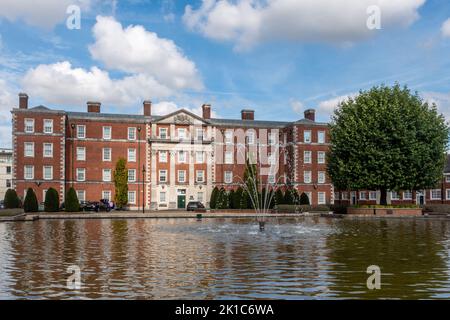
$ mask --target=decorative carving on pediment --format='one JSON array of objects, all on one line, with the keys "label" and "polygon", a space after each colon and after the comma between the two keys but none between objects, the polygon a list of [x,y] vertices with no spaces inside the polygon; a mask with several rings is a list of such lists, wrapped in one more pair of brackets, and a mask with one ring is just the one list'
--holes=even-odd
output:
[{"label": "decorative carving on pediment", "polygon": [[179,114],[173,117],[174,121],[177,124],[191,124],[193,123],[191,117],[185,114]]}]

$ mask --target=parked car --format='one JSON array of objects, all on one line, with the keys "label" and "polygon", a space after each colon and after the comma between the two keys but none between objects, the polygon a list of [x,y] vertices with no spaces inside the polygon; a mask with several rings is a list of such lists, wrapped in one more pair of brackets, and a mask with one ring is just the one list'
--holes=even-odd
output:
[{"label": "parked car", "polygon": [[82,210],[85,211],[93,211],[97,212],[104,211],[108,212],[111,211],[111,206],[110,208],[109,202],[103,201],[101,201],[105,199],[103,199],[99,201],[89,202],[85,204]]},{"label": "parked car", "polygon": [[205,207],[201,202],[197,201],[190,201],[187,205],[187,206],[186,210],[189,211],[199,211],[197,210],[205,211]]}]

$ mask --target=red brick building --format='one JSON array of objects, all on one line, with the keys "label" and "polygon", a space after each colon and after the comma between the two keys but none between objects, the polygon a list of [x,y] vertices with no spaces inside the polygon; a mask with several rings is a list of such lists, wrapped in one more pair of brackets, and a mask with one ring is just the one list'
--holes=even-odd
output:
[{"label": "red brick building", "polygon": [[[204,104],[202,118],[183,109],[166,115],[152,115],[150,101],[144,101],[141,115],[101,113],[101,103],[88,101],[86,112],[72,112],[52,109],[42,106],[28,108],[28,95],[19,94],[19,108],[12,109],[13,151],[12,185],[21,197],[29,187],[33,188],[40,203],[44,200],[46,190],[52,186],[58,191],[62,202],[68,188],[73,186],[80,200],[114,199],[113,173],[118,158],[127,159],[129,207],[134,208],[143,207],[154,209],[184,208],[188,200],[197,200],[207,204],[214,186],[235,189],[242,183],[247,158],[253,160],[259,167],[261,183],[273,188],[291,186],[307,194],[313,205],[337,203],[346,204],[375,204],[379,202],[379,191],[359,191],[335,192],[326,172],[326,155],[329,145],[328,124],[315,122],[315,112],[311,109],[305,111],[305,118],[294,122],[264,121],[255,120],[254,111],[246,109],[241,111],[241,119],[223,119],[211,118],[211,106]],[[433,190],[388,192],[388,202],[393,204],[412,203],[450,203],[450,156],[442,183]]]},{"label": "red brick building", "polygon": [[12,109],[13,150],[13,186],[21,197],[30,186],[35,191],[39,202],[43,201],[46,190],[51,187],[57,189],[63,202],[64,193],[73,185],[80,200],[114,199],[113,173],[117,159],[126,158],[129,177],[129,204],[131,208],[143,207],[157,209],[184,207],[188,200],[197,200],[207,204],[214,186],[224,187],[228,189],[237,188],[242,180],[246,159],[251,159],[258,164],[262,182],[274,187],[290,185],[307,194],[314,205],[333,203],[334,199],[333,187],[326,174],[326,152],[328,148],[328,124],[316,122],[314,110],[310,109],[305,112],[305,118],[294,122],[264,121],[255,120],[254,111],[246,109],[241,111],[241,119],[219,119],[211,117],[211,105],[202,105],[203,113],[201,117],[183,109],[167,115],[152,115],[150,101],[145,101],[141,115],[103,113],[99,102],[88,102],[86,112],[74,112],[52,109],[42,106],[28,108],[28,95],[19,94],[19,107]]}]

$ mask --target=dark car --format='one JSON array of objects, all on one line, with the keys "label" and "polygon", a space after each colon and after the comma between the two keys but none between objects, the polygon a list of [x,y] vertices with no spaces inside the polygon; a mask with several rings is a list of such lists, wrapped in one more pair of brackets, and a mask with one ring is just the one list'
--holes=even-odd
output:
[{"label": "dark car", "polygon": [[85,211],[96,211],[94,212],[104,211],[109,212],[111,209],[111,207],[107,204],[101,201],[95,201],[93,202],[89,202],[84,206],[82,210]]},{"label": "dark car", "polygon": [[205,207],[204,206],[201,202],[197,201],[190,201],[187,205],[187,211],[205,211]]}]

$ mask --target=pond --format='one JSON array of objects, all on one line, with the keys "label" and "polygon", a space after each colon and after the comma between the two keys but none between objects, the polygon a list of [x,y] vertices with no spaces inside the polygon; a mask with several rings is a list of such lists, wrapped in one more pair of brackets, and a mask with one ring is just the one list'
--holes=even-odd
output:
[{"label": "pond", "polygon": [[[198,221],[194,219],[78,220],[43,220],[31,222],[0,223],[0,299],[68,299],[72,298],[93,299],[341,299],[375,299],[379,298],[398,299],[421,299],[450,298],[450,223],[446,221],[411,219],[336,219],[300,218],[271,218],[267,220],[265,230],[261,232],[255,219],[205,219]],[[380,266],[381,274],[381,289],[368,290],[366,283],[368,277],[367,268],[372,265]],[[67,288],[68,267],[76,265],[81,271],[81,289]]]}]

